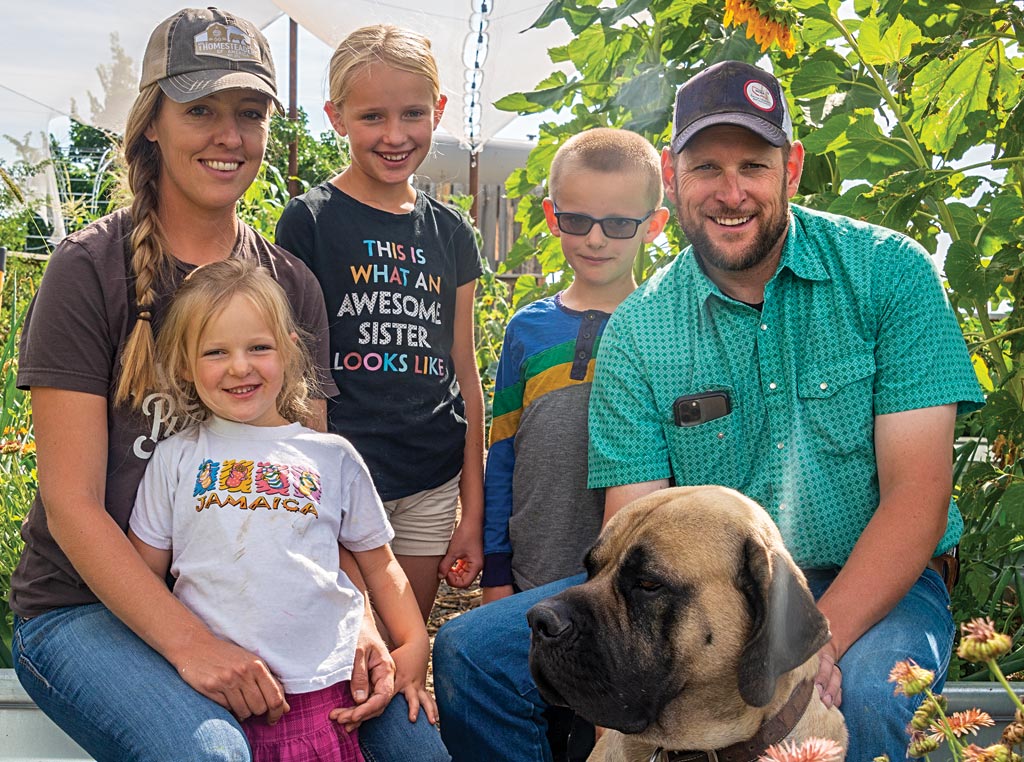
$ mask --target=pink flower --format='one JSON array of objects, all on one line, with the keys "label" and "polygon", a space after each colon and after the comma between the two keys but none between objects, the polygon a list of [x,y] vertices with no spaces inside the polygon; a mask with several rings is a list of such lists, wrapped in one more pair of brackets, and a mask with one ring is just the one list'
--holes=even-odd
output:
[{"label": "pink flower", "polygon": [[758,762],[842,762],[845,757],[845,750],[832,740],[813,737],[807,739],[799,746],[794,742],[784,742],[780,744],[770,746],[763,755],[759,758]]}]

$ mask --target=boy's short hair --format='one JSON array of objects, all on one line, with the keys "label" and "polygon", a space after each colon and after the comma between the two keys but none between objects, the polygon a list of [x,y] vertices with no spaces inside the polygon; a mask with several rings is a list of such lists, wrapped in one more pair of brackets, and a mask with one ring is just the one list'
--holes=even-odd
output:
[{"label": "boy's short hair", "polygon": [[638,173],[645,181],[649,190],[648,199],[654,209],[662,206],[663,188],[659,153],[645,137],[629,130],[609,128],[592,128],[571,137],[558,148],[551,165],[548,182],[550,195],[554,197],[565,173],[572,167],[599,172]]}]

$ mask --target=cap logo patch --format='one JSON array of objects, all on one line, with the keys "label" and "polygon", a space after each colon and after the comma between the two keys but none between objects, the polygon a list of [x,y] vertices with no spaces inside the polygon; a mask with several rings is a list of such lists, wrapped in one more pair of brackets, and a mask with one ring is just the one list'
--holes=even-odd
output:
[{"label": "cap logo patch", "polygon": [[759,81],[755,80],[750,80],[744,87],[744,93],[747,99],[752,105],[760,110],[768,112],[773,111],[775,107],[775,99],[769,88]]},{"label": "cap logo patch", "polygon": [[216,57],[234,61],[248,61],[261,62],[260,50],[254,39],[244,31],[235,26],[215,22],[207,26],[206,30],[194,36],[194,51],[196,55]]}]

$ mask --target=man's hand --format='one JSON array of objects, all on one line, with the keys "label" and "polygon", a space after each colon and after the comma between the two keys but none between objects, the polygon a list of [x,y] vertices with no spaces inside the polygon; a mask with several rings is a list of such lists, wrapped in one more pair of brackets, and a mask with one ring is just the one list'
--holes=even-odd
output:
[{"label": "man's hand", "polygon": [[818,686],[821,699],[827,708],[834,706],[838,708],[841,704],[842,698],[842,673],[837,663],[835,647],[831,640],[819,652],[819,667],[814,684]]}]

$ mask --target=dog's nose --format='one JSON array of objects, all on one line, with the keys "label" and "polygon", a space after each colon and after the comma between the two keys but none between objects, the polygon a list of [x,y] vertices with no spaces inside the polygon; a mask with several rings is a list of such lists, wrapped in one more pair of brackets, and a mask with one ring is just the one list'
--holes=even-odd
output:
[{"label": "dog's nose", "polygon": [[564,636],[573,629],[573,622],[568,608],[564,602],[556,599],[547,599],[536,604],[527,611],[527,619],[532,631],[537,638],[544,639],[557,639]]}]

